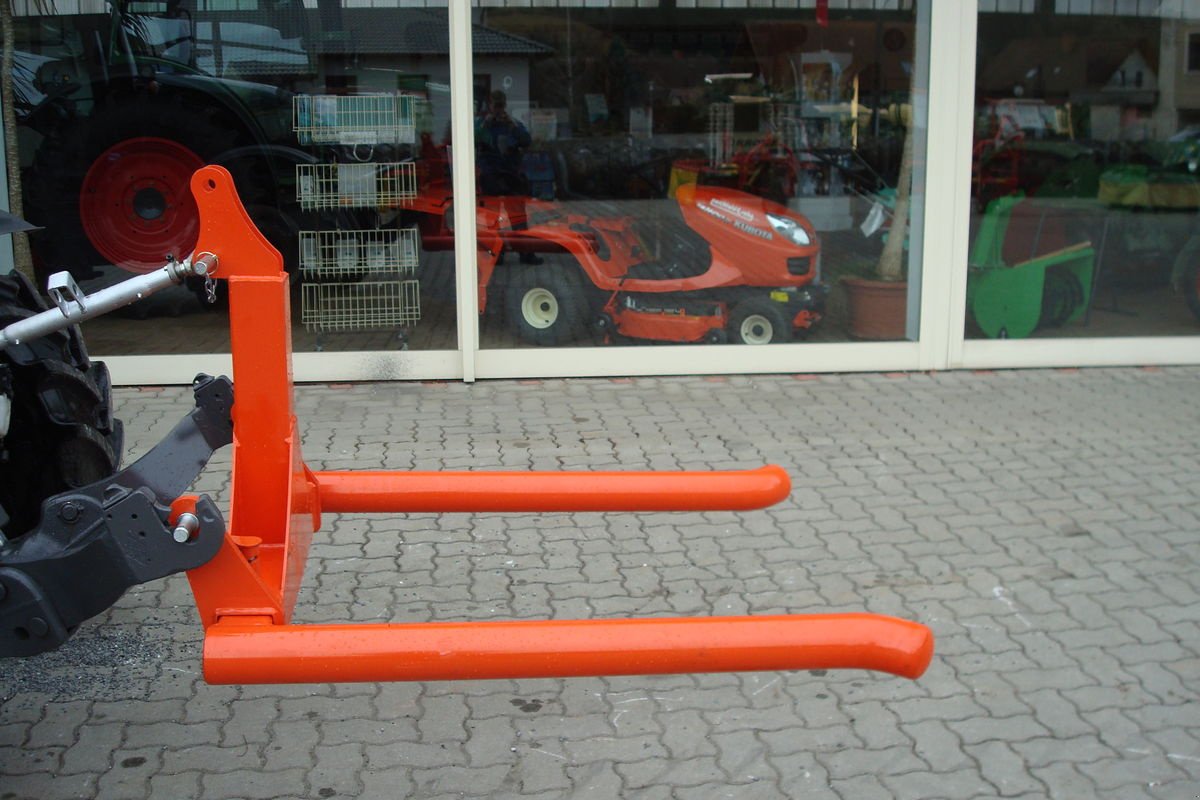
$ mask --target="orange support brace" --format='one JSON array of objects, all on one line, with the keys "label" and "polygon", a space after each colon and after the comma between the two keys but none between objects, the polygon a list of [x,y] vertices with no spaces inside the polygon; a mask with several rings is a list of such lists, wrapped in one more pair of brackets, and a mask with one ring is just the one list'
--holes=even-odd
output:
[{"label": "orange support brace", "polygon": [[[225,169],[209,165],[193,175],[192,188],[200,212],[201,230],[196,252],[218,256],[213,276],[229,283],[232,360],[235,381],[232,515],[224,546],[213,560],[188,574],[206,632],[204,663],[206,680],[224,683],[472,679],[853,667],[917,678],[932,659],[933,635],[922,625],[888,617],[862,614],[725,618],[431,623],[380,625],[289,625],[312,533],[320,528],[321,512],[509,512],[743,510],[767,506],[784,499],[791,488],[786,473],[776,465],[741,472],[673,473],[426,473],[310,471],[303,461],[294,411],[288,282],[279,254],[252,224]],[[194,499],[182,498],[172,507],[175,515],[189,509]]]}]

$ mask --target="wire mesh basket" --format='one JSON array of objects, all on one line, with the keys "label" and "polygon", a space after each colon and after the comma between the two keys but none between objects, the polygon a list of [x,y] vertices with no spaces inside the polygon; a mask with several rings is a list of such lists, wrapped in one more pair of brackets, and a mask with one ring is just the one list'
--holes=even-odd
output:
[{"label": "wire mesh basket", "polygon": [[307,283],[302,286],[302,322],[308,330],[315,332],[343,332],[377,328],[400,328],[414,325],[420,318],[419,282],[415,280]]},{"label": "wire mesh basket", "polygon": [[301,164],[296,166],[297,199],[302,210],[327,210],[349,208],[393,208],[416,198],[416,173],[414,162]]},{"label": "wire mesh basket", "polygon": [[293,103],[293,126],[301,145],[335,144],[350,145],[372,145],[412,143],[415,138],[415,108],[413,95],[366,94],[349,96],[329,95],[297,95]]},{"label": "wire mesh basket", "polygon": [[332,279],[364,276],[397,278],[414,276],[418,263],[418,241],[416,228],[399,229],[300,231],[300,264],[303,276],[307,279]]},{"label": "wire mesh basket", "polygon": [[716,166],[726,163],[731,159],[733,154],[734,104],[717,102],[709,104],[707,120],[708,136],[707,147],[710,164]]}]

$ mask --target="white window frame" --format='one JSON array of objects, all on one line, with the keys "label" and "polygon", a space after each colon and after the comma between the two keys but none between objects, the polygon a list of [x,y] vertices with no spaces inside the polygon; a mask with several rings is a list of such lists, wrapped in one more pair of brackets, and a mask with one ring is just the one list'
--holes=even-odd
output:
[{"label": "white window frame", "polygon": [[[621,347],[480,349],[476,280],[477,270],[472,203],[455,204],[455,230],[466,233],[456,243],[458,350],[441,351],[295,353],[294,374],[296,381],[410,380],[699,374],[799,373],[835,372],[1200,363],[1200,336],[1001,340],[969,340],[964,337],[969,233],[971,151],[973,132],[976,44],[979,0],[929,0],[928,12],[918,20],[917,48],[928,46],[928,96],[914,96],[913,104],[929,106],[923,147],[924,193],[918,341],[898,342],[803,343],[765,347],[701,345]],[[449,0],[453,140],[457,154],[473,152],[472,64],[470,42],[471,0]],[[187,382],[198,371],[217,373],[229,371],[228,354],[105,357],[118,384],[161,384]],[[473,170],[455,169],[454,192],[457,197],[474,197]]]}]

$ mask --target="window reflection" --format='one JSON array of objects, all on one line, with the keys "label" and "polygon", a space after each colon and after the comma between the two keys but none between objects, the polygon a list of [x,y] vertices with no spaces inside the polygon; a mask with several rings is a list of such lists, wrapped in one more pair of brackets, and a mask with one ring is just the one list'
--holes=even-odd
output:
[{"label": "window reflection", "polygon": [[1200,208],[1200,80],[1195,67],[1197,18],[1172,4],[1128,4],[1127,14],[1114,14],[1112,4],[1059,2],[1027,7],[1020,13],[983,13],[980,18],[972,192],[973,216],[968,296],[968,337],[1186,335],[1200,332],[1197,270],[1200,263],[1197,212]]},{"label": "window reflection", "polygon": [[[910,338],[906,271],[920,260],[904,230],[910,216],[912,95],[916,71],[916,3],[881,1],[845,9],[764,3],[753,9],[644,1],[576,7],[509,7],[499,2],[472,9],[474,154],[451,141],[448,15],[445,2],[343,2],[339,0],[65,0],[51,8],[17,2],[16,99],[26,215],[45,228],[31,239],[41,277],[66,267],[90,290],[189,252],[197,237],[196,213],[186,185],[192,171],[208,162],[229,168],[252,218],[280,251],[293,277],[296,345],[300,349],[441,349],[457,347],[452,171],[475,169],[482,342],[484,347],[846,340],[850,337]],[[201,285],[135,305],[128,313],[88,323],[96,353],[217,351],[227,347],[221,294],[211,306]],[[899,320],[881,333],[853,328],[850,288],[855,279],[896,291],[891,311],[866,311],[869,321]]]},{"label": "window reflection", "polygon": [[[519,9],[480,4],[475,17],[476,166],[480,232],[496,243],[479,261],[484,347],[709,343],[763,344],[860,338],[909,339],[907,268],[918,261],[905,232],[912,204],[911,94],[916,76],[913,4],[862,4],[862,10],[758,8],[752,9],[649,3],[640,8]],[[501,62],[480,31],[526,38],[542,48],[522,65]],[[877,296],[884,307],[864,306]]]},{"label": "window reflection", "polygon": [[[38,275],[68,268],[88,290],[158,267],[167,255],[183,256],[194,247],[199,226],[187,183],[193,171],[208,162],[230,169],[249,214],[281,253],[293,280],[297,347],[338,349],[451,348],[457,346],[449,235],[432,250],[423,249],[413,207],[421,148],[449,121],[448,25],[445,4],[414,8],[344,8],[341,2],[303,4],[300,0],[171,0],[167,2],[68,0],[58,6],[18,8],[17,105],[26,215],[45,229],[31,239]],[[211,305],[202,284],[137,303],[126,312],[89,323],[88,338],[97,353],[220,351],[228,347],[222,291]],[[172,317],[173,321],[147,337],[147,322]],[[421,272],[439,276],[422,292]]]}]

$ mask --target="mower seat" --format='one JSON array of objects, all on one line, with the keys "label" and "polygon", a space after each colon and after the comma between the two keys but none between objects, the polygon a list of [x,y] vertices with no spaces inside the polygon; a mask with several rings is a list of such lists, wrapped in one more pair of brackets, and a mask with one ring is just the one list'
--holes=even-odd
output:
[{"label": "mower seat", "polygon": [[624,277],[630,279],[664,281],[685,279],[702,275],[710,268],[712,260],[711,246],[707,240],[687,224],[675,205],[673,208],[665,209],[650,218],[639,221],[638,231],[651,250],[652,258],[629,266]]},{"label": "mower seat", "polygon": [[990,338],[1025,338],[1041,324],[1071,322],[1082,317],[1089,304],[1095,261],[1095,251],[1090,242],[1081,242],[1013,264],[1005,263],[1003,248],[1013,208],[1024,199],[1020,194],[998,198],[989,204],[970,253],[968,268],[967,309],[983,333]]}]

